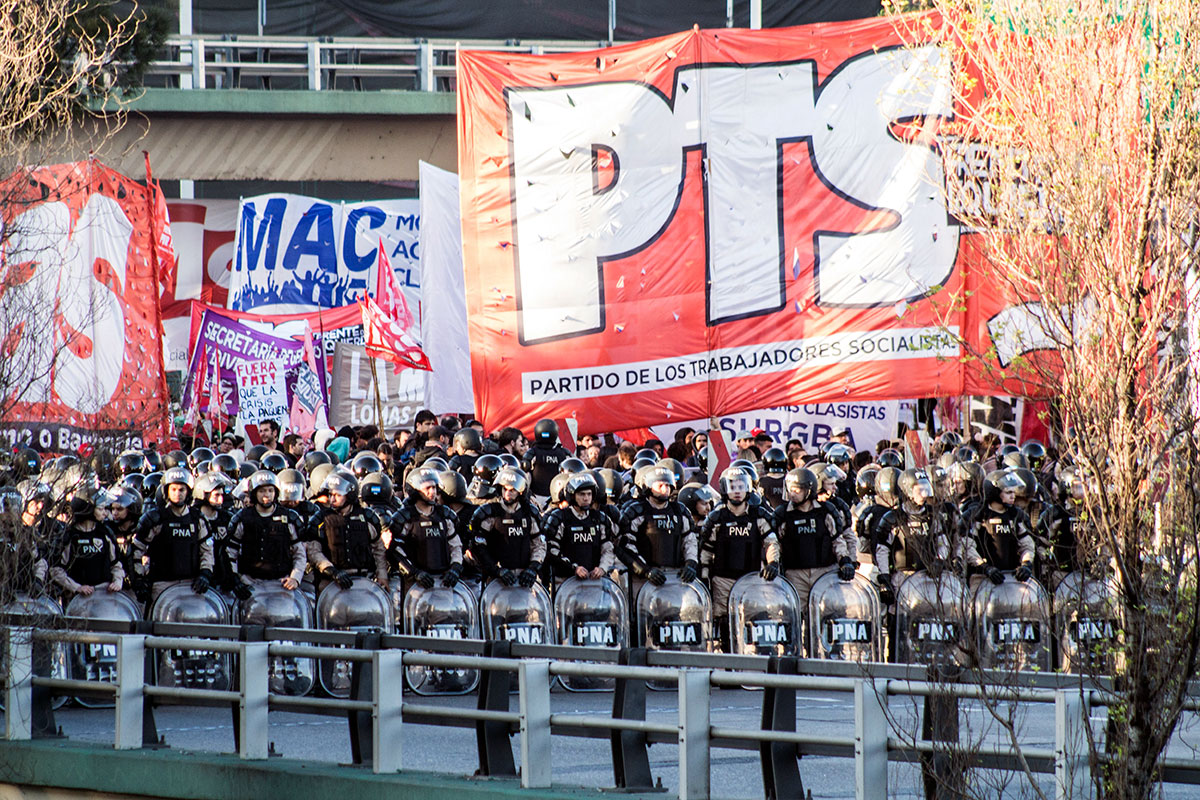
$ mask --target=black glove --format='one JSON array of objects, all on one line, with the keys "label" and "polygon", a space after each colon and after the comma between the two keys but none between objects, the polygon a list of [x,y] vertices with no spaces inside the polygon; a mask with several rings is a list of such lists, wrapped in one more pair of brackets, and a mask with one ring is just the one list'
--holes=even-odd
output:
[{"label": "black glove", "polygon": [[695,580],[698,575],[698,564],[694,561],[688,560],[680,571],[680,580],[684,583],[689,583]]},{"label": "black glove", "polygon": [[839,562],[838,575],[840,580],[848,582],[853,580],[856,570],[857,561],[849,558],[844,558]]},{"label": "black glove", "polygon": [[334,568],[330,577],[343,590],[351,588],[353,584],[353,576],[346,571]]},{"label": "black glove", "polygon": [[649,582],[655,586],[661,586],[665,584],[667,580],[666,574],[661,568],[653,567],[648,572],[646,577]]},{"label": "black glove", "polygon": [[1001,570],[993,566],[987,566],[984,572],[986,576],[993,584],[998,585],[1002,584],[1005,580],[1005,576]]},{"label": "black glove", "polygon": [[880,574],[877,579],[880,595],[881,603],[885,606],[889,606],[896,602],[889,575],[885,574]]},{"label": "black glove", "polygon": [[518,583],[523,587],[527,588],[532,587],[536,582],[540,564],[532,563],[520,573]]},{"label": "black glove", "polygon": [[232,592],[237,599],[241,601],[249,600],[253,594],[251,587],[244,583],[238,582],[232,587]]},{"label": "black glove", "polygon": [[506,586],[512,586],[516,584],[518,579],[516,575],[512,570],[504,569],[499,574],[499,580]]},{"label": "black glove", "polygon": [[1020,582],[1024,582],[1030,579],[1033,575],[1032,570],[1028,565],[1023,564],[1014,572],[1014,578]]},{"label": "black glove", "polygon": [[453,588],[459,581],[461,573],[461,567],[458,565],[454,565],[449,568],[442,578],[442,583],[445,588]]},{"label": "black glove", "polygon": [[194,579],[191,587],[193,591],[198,594],[204,594],[210,589],[212,574],[207,570],[202,570],[198,576]]},{"label": "black glove", "polygon": [[132,583],[133,589],[137,600],[144,604],[149,602],[152,592],[152,582],[143,578],[135,578]]},{"label": "black glove", "polygon": [[771,581],[775,580],[779,575],[779,568],[777,563],[773,562],[769,562],[762,567],[760,574],[764,580]]},{"label": "black glove", "polygon": [[418,571],[415,575],[413,579],[417,584],[426,589],[432,589],[435,585],[435,580],[433,576],[424,571]]}]

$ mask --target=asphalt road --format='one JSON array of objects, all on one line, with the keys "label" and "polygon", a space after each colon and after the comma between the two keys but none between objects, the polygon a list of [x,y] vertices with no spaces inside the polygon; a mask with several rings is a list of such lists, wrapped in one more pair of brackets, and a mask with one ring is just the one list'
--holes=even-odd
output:
[{"label": "asphalt road", "polygon": [[[274,751],[291,760],[349,763],[351,759],[347,722],[334,718],[273,711],[269,720]],[[477,767],[473,729],[406,724],[401,744],[404,769],[467,775]],[[231,715],[227,710],[195,707],[162,707],[156,710],[157,728],[169,746],[182,751],[234,752]],[[608,741],[556,735],[553,741],[553,772],[555,784],[605,788],[614,785]],[[713,798],[759,798],[763,796],[759,760],[755,751],[715,749],[710,762]],[[797,699],[798,730],[840,736],[853,736],[853,698],[847,693],[805,693]],[[814,798],[850,798],[854,796],[853,760],[846,758],[808,756],[801,760],[801,777]],[[717,688],[711,698],[712,725],[757,729],[761,711],[761,692]],[[66,707],[56,712],[56,720],[65,735],[77,741],[111,742],[113,727],[112,710]],[[1031,704],[1020,713],[1021,741],[1030,747],[1053,748],[1054,724],[1052,705]],[[557,688],[552,695],[552,709],[555,714],[604,715],[611,713],[612,693],[569,693]],[[1003,739],[991,718],[982,707],[963,703],[961,721],[964,736],[976,741],[999,744]],[[677,747],[659,743],[650,750],[651,770],[670,793],[678,787]],[[910,765],[893,763],[889,770],[889,797],[921,798],[919,771]],[[893,697],[889,704],[895,736],[909,736],[920,725],[913,699]],[[1175,757],[1196,757],[1200,743],[1200,725],[1196,717],[1188,717],[1170,754]],[[650,692],[646,718],[670,724],[676,719],[675,693]],[[982,774],[975,779],[995,782],[994,797],[1036,797],[1009,774]],[[475,697],[419,698],[419,702],[467,708],[475,706]],[[1200,792],[1195,786],[1167,786],[1165,796],[1173,800],[1196,797]],[[1044,792],[1053,797],[1052,776],[1038,776]],[[1093,729],[1103,731],[1103,710],[1093,715]]]}]

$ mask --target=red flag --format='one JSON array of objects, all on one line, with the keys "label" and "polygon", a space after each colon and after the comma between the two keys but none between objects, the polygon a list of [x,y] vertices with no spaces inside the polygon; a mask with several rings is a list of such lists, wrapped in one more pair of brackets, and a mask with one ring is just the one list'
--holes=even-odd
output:
[{"label": "red flag", "polygon": [[721,474],[729,466],[732,461],[729,450],[728,443],[725,438],[728,434],[722,429],[716,429],[708,431],[708,440],[709,444],[707,464],[709,483],[715,488],[719,488],[718,484]]},{"label": "red flag", "polygon": [[416,321],[412,314],[387,256],[382,238],[380,237],[378,251],[378,270],[375,297],[380,309],[394,320],[406,333],[411,330]]},{"label": "red flag", "polygon": [[212,422],[214,437],[217,429],[226,427],[225,422],[225,399],[222,392],[222,385],[220,377],[219,360],[219,353],[214,349],[211,360],[208,366],[209,376],[208,403],[208,415]]},{"label": "red flag", "polygon": [[396,372],[405,367],[428,371],[432,369],[427,357],[405,329],[398,325],[396,321],[384,313],[368,295],[360,299],[364,332],[364,343],[367,354],[396,364]]},{"label": "red flag", "polygon": [[153,180],[148,152],[143,150],[145,160],[146,184],[151,193],[147,199],[150,206],[149,213],[151,228],[150,247],[159,281],[160,287],[174,286],[178,258],[174,248],[166,200],[159,184]]},{"label": "red flag", "polygon": [[577,439],[576,432],[578,425],[577,421],[572,418],[559,418],[554,420],[558,427],[560,443],[568,452],[574,455],[577,448]]}]

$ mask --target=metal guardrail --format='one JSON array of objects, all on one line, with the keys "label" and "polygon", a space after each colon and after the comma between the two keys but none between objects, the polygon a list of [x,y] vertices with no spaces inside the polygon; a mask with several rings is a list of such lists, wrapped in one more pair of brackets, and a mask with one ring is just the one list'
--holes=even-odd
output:
[{"label": "metal guardrail", "polygon": [[533,54],[581,51],[611,46],[606,42],[554,40],[541,41],[493,40],[466,41],[340,37],[306,37],[208,36],[169,36],[162,57],[151,62],[146,74],[146,86],[187,89],[251,88],[255,89],[296,88],[313,90],[336,89],[389,89],[427,91],[453,91],[458,48]]},{"label": "metal guardrail", "polygon": [[[759,749],[765,775],[779,797],[800,786],[797,755],[805,753],[853,757],[857,799],[882,800],[888,796],[888,761],[921,761],[925,770],[936,769],[936,756],[957,748],[957,700],[987,696],[1055,705],[1055,747],[1020,747],[1020,757],[1033,772],[1054,774],[1061,798],[1088,797],[1091,781],[1087,731],[1090,707],[1107,705],[1110,692],[1101,684],[1085,686],[1076,675],[1007,675],[1008,685],[987,686],[973,678],[956,684],[926,680],[927,668],[894,665],[821,662],[829,674],[800,674],[798,659],[711,655],[438,640],[409,636],[378,636],[369,649],[344,649],[363,642],[361,634],[283,629],[212,626],[154,624],[153,635],[5,626],[5,739],[26,740],[33,736],[33,692],[110,696],[115,705],[114,748],[135,749],[152,745],[154,699],[190,704],[233,706],[238,755],[250,761],[268,758],[269,710],[345,715],[348,711],[356,759],[382,774],[401,770],[400,734],[403,724],[473,725],[479,733],[480,773],[519,775],[522,788],[550,787],[552,734],[611,738],[614,752],[614,774],[618,788],[651,789],[647,747],[652,741],[678,744],[680,800],[708,798],[711,748]],[[352,661],[358,695],[345,699],[269,695],[268,660],[272,656]],[[226,691],[147,685],[156,650],[187,649],[227,653],[236,656],[235,688]],[[484,674],[476,710],[405,701],[402,693],[407,665],[479,670]],[[117,649],[114,683],[34,676],[35,648],[54,643],[112,645]],[[836,691],[854,695],[854,736],[832,736],[796,730],[795,692]],[[549,693],[557,675],[616,679],[612,716],[552,714]],[[763,725],[758,730],[715,726],[710,717],[710,691],[723,686],[763,688]],[[923,698],[934,727],[927,741],[897,737],[887,708],[889,697]],[[674,682],[678,689],[678,713],[674,725],[645,721],[645,681]],[[978,763],[992,769],[1022,770],[1017,753],[1010,747],[971,748]],[[1163,780],[1200,784],[1200,764],[1186,759],[1163,760]],[[510,676],[517,676],[517,711],[509,710]],[[508,738],[517,734],[521,769],[516,771]],[[612,663],[620,661],[648,662],[648,655],[668,664]]]}]

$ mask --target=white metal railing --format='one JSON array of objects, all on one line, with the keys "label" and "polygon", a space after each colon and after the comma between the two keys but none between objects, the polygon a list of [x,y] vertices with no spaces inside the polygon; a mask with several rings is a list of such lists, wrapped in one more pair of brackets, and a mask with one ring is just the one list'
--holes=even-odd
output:
[{"label": "white metal railing", "polygon": [[287,88],[327,89],[338,88],[362,88],[363,79],[374,79],[373,88],[402,89],[424,91],[452,91],[458,48],[533,54],[582,51],[609,46],[607,42],[554,40],[530,42],[473,40],[469,41],[333,37],[307,38],[303,37],[211,36],[169,36],[163,56],[150,64],[146,74],[148,86],[164,80],[170,88],[193,89],[250,88],[277,88],[287,81]]},{"label": "white metal railing", "polygon": [[[871,676],[775,674],[739,669],[725,670],[695,666],[642,666],[533,658],[506,658],[388,649],[360,650],[282,642],[253,642],[203,638],[5,627],[4,631],[5,701],[5,739],[31,739],[34,686],[59,694],[86,693],[111,695],[115,706],[114,748],[134,750],[143,746],[143,713],[155,698],[193,704],[237,704],[238,755],[245,760],[268,758],[268,712],[272,709],[317,713],[353,711],[371,715],[371,766],[375,773],[392,773],[400,770],[400,730],[406,720],[428,725],[465,719],[514,727],[520,746],[520,780],[523,788],[550,787],[552,734],[584,729],[604,735],[628,730],[678,744],[679,776],[678,796],[683,800],[700,800],[709,796],[710,748],[769,743],[816,747],[853,757],[857,799],[882,800],[888,796],[888,762],[947,752],[955,744],[895,737],[887,702],[890,696],[976,698],[983,694],[1013,701],[1054,704],[1055,739],[1053,748],[1021,746],[1023,762],[1044,762],[1036,771],[1053,772],[1062,798],[1087,797],[1091,786],[1087,731],[1090,707],[1108,704],[1107,692],[1065,682],[1051,689],[1028,686],[987,687],[970,681],[960,684]],[[807,731],[714,726],[709,713],[712,688],[749,687],[778,690],[847,692],[854,697],[854,736],[830,736]],[[678,688],[678,717],[673,725],[607,715],[560,715],[551,712],[550,693],[555,676],[578,676],[675,683]],[[517,710],[473,709],[403,701],[404,670],[408,665],[515,673],[518,679]],[[281,697],[268,693],[268,662],[271,657],[349,660],[370,669],[369,698]],[[232,654],[236,659],[237,688],[225,691],[147,685],[148,651],[188,649]],[[115,679],[112,683],[34,676],[34,649],[40,643],[116,645]],[[1012,747],[974,748],[999,769],[1022,769]],[[1200,783],[1200,763],[1185,759],[1166,759],[1161,764],[1180,780]]]}]

